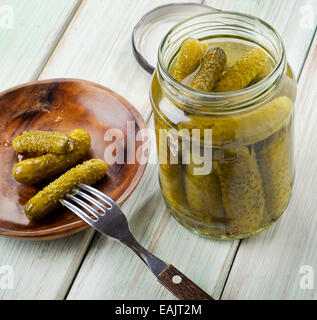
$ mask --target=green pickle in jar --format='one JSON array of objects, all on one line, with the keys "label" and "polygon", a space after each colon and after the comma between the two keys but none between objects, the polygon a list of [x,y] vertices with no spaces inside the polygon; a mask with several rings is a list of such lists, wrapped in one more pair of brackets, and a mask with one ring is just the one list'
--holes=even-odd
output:
[{"label": "green pickle in jar", "polygon": [[235,91],[240,90],[246,87],[258,76],[265,71],[266,66],[269,62],[268,57],[264,51],[258,48],[254,48],[243,56],[224,74],[222,79],[217,83],[215,90],[217,92],[222,92]]},{"label": "green pickle in jar", "polygon": [[[186,212],[186,202],[183,184],[182,166],[179,162],[179,154],[178,137],[175,142],[175,136],[168,124],[162,119],[157,116],[155,119],[155,126],[157,141],[159,160],[160,165],[159,176],[160,184],[164,194],[167,206],[172,210],[183,212]],[[173,149],[169,148],[171,144],[175,145]],[[171,155],[175,160],[171,161]]]},{"label": "green pickle in jar", "polygon": [[222,71],[226,62],[226,55],[223,49],[219,48],[209,48],[205,54],[202,60],[200,68],[189,85],[190,87],[194,89],[208,92],[211,91],[219,80],[221,76]]},{"label": "green pickle in jar", "polygon": [[[206,15],[193,18],[193,34],[197,36],[200,32],[203,37],[195,39],[190,36],[191,32],[180,24],[162,41],[159,67],[154,75],[151,90],[151,100],[154,116],[158,149],[163,146],[167,151],[163,152],[163,159],[172,160],[168,155],[174,154],[173,160],[177,162],[160,163],[159,173],[161,188],[167,207],[175,218],[186,227],[198,234],[210,237],[224,239],[241,239],[257,233],[267,228],[285,211],[290,199],[294,177],[293,148],[293,125],[294,103],[296,96],[296,82],[285,57],[284,48],[278,35],[273,35],[267,25],[254,20],[254,30],[260,30],[263,37],[267,36],[276,46],[271,48],[263,43],[254,43],[254,37],[247,38],[230,35],[223,37],[214,34],[213,25]],[[167,139],[160,140],[159,129],[171,129],[174,144]],[[242,19],[237,13],[238,18],[231,28],[239,30]],[[187,38],[182,41],[172,42],[174,36]],[[201,169],[209,162],[208,170],[202,173]],[[169,73],[175,78],[175,82],[165,75]],[[210,37],[206,36],[210,23]],[[208,46],[201,50],[202,42]],[[201,27],[195,20],[202,21]],[[176,44],[181,42],[181,46],[177,49]],[[218,16],[213,12],[213,18]]]},{"label": "green pickle in jar", "polygon": [[194,170],[202,167],[202,164],[198,163],[202,160],[196,158],[202,158],[193,152],[190,155],[190,163],[184,165],[185,178],[184,179],[185,191],[189,209],[192,213],[206,221],[210,222],[224,218],[224,211],[221,196],[220,184],[216,175],[212,168],[212,160],[209,167],[204,161],[204,164],[206,171],[210,167],[211,171],[200,174]]},{"label": "green pickle in jar", "polygon": [[227,219],[226,228],[228,235],[243,234],[251,233],[257,231],[263,218],[265,207],[264,195],[262,181],[256,158],[256,155],[253,148],[243,147],[233,149],[227,149],[223,151],[222,160],[216,164],[216,174],[220,182],[223,205],[225,210],[225,214]]},{"label": "green pickle in jar", "polygon": [[292,133],[290,132],[291,128],[291,122],[288,126],[282,129],[273,135],[271,137],[256,145],[256,151],[260,172],[261,172],[263,185],[266,201],[267,219],[277,219],[286,208],[290,198],[292,186],[294,178],[292,159],[292,154],[290,151],[292,147],[291,142]]},{"label": "green pickle in jar", "polygon": [[178,129],[189,129],[190,131],[194,129],[200,129],[203,137],[203,129],[212,129],[212,136],[213,146],[218,147],[222,147],[225,145],[238,146],[242,144],[247,145],[254,144],[267,138],[287,125],[292,117],[293,103],[287,96],[281,96],[265,104],[260,108],[249,112],[221,117],[209,116],[189,115],[178,125]]},{"label": "green pickle in jar", "polygon": [[193,38],[189,38],[184,41],[181,46],[179,55],[171,73],[176,80],[182,81],[188,76],[196,70],[199,66],[203,58],[207,48],[207,44],[203,42],[197,41],[199,40]]}]

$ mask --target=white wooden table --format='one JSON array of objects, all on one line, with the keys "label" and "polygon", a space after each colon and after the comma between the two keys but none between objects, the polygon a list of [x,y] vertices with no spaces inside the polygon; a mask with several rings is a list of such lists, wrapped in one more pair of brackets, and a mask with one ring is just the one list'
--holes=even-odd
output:
[{"label": "white wooden table", "polygon": [[[157,181],[157,166],[149,164],[138,187],[123,207],[136,238],[146,247],[166,261],[174,264],[204,289],[218,299],[317,299],[317,276],[313,279],[310,271],[317,270],[317,164],[317,39],[316,32],[317,0],[207,0],[198,2],[203,2],[223,10],[232,10],[253,14],[273,25],[281,34],[287,47],[288,59],[300,81],[296,109],[296,180],[292,201],[282,219],[267,231],[243,241],[224,242],[210,240],[198,237],[188,231],[171,218],[164,205]],[[178,1],[168,0],[0,0],[0,90],[32,80],[62,77],[81,78],[97,82],[114,90],[130,101],[152,125],[151,110],[148,95],[151,77],[138,64],[133,55],[131,45],[131,32],[138,19],[149,10],[161,4]],[[0,289],[0,299],[173,299],[172,295],[155,281],[154,277],[134,254],[117,242],[88,230],[71,237],[54,241],[34,242],[25,242],[2,237],[0,241],[0,266],[11,265],[14,272],[14,289]],[[4,12],[9,8],[13,13],[12,25],[2,19]]]}]

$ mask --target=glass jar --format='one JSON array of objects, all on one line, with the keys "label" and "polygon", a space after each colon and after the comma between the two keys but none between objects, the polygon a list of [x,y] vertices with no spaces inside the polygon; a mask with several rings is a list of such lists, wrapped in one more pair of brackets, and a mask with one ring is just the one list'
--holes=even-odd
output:
[{"label": "glass jar", "polygon": [[[154,117],[159,160],[159,174],[160,184],[166,205],[170,212],[181,224],[198,234],[221,239],[241,239],[256,233],[268,227],[281,216],[289,203],[294,177],[293,150],[293,124],[294,104],[296,96],[296,81],[286,59],[285,49],[281,38],[275,30],[266,23],[252,16],[230,12],[213,12],[192,17],[175,26],[164,38],[159,49],[157,69],[153,77],[150,94]],[[273,71],[261,81],[242,90],[222,93],[208,93],[192,89],[174,79],[169,72],[182,43],[186,38],[194,38],[211,44],[226,41],[241,43],[263,49],[274,62]]]}]

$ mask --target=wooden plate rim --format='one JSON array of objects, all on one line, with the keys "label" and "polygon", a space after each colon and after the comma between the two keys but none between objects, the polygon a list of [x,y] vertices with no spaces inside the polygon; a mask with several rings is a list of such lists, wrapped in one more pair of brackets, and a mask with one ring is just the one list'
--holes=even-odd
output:
[{"label": "wooden plate rim", "polygon": [[[6,229],[0,228],[0,235],[3,236],[13,238],[20,240],[51,240],[66,237],[88,229],[90,226],[82,220],[80,220],[44,231],[25,232],[23,231],[11,231]],[[70,82],[77,82],[78,84],[87,85],[100,89],[109,93],[114,96],[126,106],[137,122],[140,129],[146,129],[147,125],[144,119],[138,110],[129,102],[124,98],[112,90],[102,85],[87,80],[74,78],[54,78],[52,79],[41,80],[29,82],[15,86],[0,92],[0,98],[5,95],[18,89],[36,85],[39,84],[46,84]],[[140,164],[138,169],[129,187],[120,197],[116,202],[121,205],[127,200],[133,191],[134,191],[143,175],[147,165],[147,164]]]}]

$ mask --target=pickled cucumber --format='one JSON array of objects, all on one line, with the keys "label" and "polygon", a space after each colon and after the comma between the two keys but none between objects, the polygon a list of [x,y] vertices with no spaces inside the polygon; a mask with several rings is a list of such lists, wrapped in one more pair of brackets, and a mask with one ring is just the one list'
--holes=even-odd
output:
[{"label": "pickled cucumber", "polygon": [[206,51],[208,46],[206,43],[201,42],[198,40],[193,38],[189,38],[182,43],[181,47],[175,66],[174,66],[171,74],[176,80],[181,81],[196,70],[199,66]]},{"label": "pickled cucumber", "polygon": [[185,175],[184,180],[186,196],[189,208],[193,215],[199,217],[205,221],[212,222],[216,218],[224,218],[224,212],[222,203],[220,185],[217,177],[213,170],[211,173],[204,175],[195,175],[194,169],[203,165],[198,164],[195,153],[191,153],[192,157],[192,160],[190,164],[185,165]]},{"label": "pickled cucumber", "polygon": [[270,220],[278,218],[282,214],[286,207],[290,198],[293,180],[292,150],[291,139],[289,128],[284,128],[265,141],[256,145],[256,154],[262,178],[266,203],[266,207],[268,214],[268,219]]},{"label": "pickled cucumber", "polygon": [[223,203],[227,220],[226,231],[229,234],[241,235],[250,232],[255,232],[259,227],[263,218],[265,207],[264,195],[261,177],[254,149],[249,150],[247,147],[239,147],[241,148],[223,150],[223,161],[216,162],[215,171],[220,183]]},{"label": "pickled cucumber", "polygon": [[16,152],[20,153],[33,152],[47,153],[64,154],[73,150],[74,146],[73,140],[65,134],[60,132],[54,131],[31,131],[22,134],[17,137],[13,140],[13,146]]},{"label": "pickled cucumber", "polygon": [[239,239],[246,237],[250,234],[255,233],[260,229],[263,222],[262,214],[260,214],[248,213],[238,218],[230,219],[226,220],[226,230],[227,236],[228,238]]},{"label": "pickled cucumber", "polygon": [[200,68],[198,72],[189,86],[194,89],[209,92],[211,91],[219,80],[224,66],[226,62],[226,56],[225,51],[220,48],[209,48],[205,54],[202,60]]},{"label": "pickled cucumber", "polygon": [[[172,134],[172,139],[174,136],[174,144],[176,144],[176,150],[171,150],[171,144],[168,143],[168,131],[169,127],[159,115],[155,114],[154,120],[155,118],[156,139],[158,148],[159,168],[159,175],[160,183],[163,195],[166,202],[168,206],[173,211],[177,211],[184,212],[184,208],[186,207],[186,200],[183,185],[183,175],[181,162],[179,158],[178,137]],[[178,163],[174,164],[171,163],[171,152],[175,152]]]},{"label": "pickled cucumber", "polygon": [[97,159],[91,159],[69,170],[42,190],[29,200],[25,206],[25,213],[28,219],[33,220],[41,219],[58,207],[62,198],[69,193],[81,183],[91,185],[95,184],[105,176],[107,172],[107,165],[103,160]]},{"label": "pickled cucumber", "polygon": [[171,166],[165,165],[160,165],[160,169],[159,174],[160,183],[163,195],[167,205],[172,211],[181,212],[185,212],[186,202],[183,189],[182,178],[182,172],[180,166],[172,165]]},{"label": "pickled cucumber", "polygon": [[292,116],[293,107],[294,107],[293,103],[287,96],[277,98],[255,110],[224,117],[211,117],[195,115],[188,115],[187,120],[182,122],[178,125],[178,129],[187,129],[191,132],[192,129],[201,129],[201,140],[204,136],[204,129],[212,129],[212,143],[214,147],[235,146],[243,144],[247,145],[256,143],[265,139],[282,128],[286,126]]},{"label": "pickled cucumber", "polygon": [[90,148],[91,139],[89,133],[83,130],[78,129],[71,131],[70,137],[74,142],[74,147],[73,151],[62,155],[60,155],[49,153],[39,157],[27,159],[14,164],[12,171],[12,175],[18,182],[26,184],[35,184],[52,178],[65,171],[76,164],[83,158]]},{"label": "pickled cucumber", "polygon": [[297,82],[294,73],[289,65],[287,67],[286,76],[282,79],[280,88],[279,96],[285,96],[289,97],[292,101],[296,101],[297,92],[296,87],[297,89]]},{"label": "pickled cucumber", "polygon": [[216,86],[215,91],[218,92],[226,92],[239,90],[244,88],[248,86],[251,81],[258,75],[263,72],[268,62],[268,57],[264,51],[258,48],[254,48],[240,59],[225,73],[223,77]]},{"label": "pickled cucumber", "polygon": [[251,86],[263,80],[264,79],[272,72],[273,68],[272,64],[268,58],[263,69],[263,71],[258,74],[249,84],[249,86]]}]

